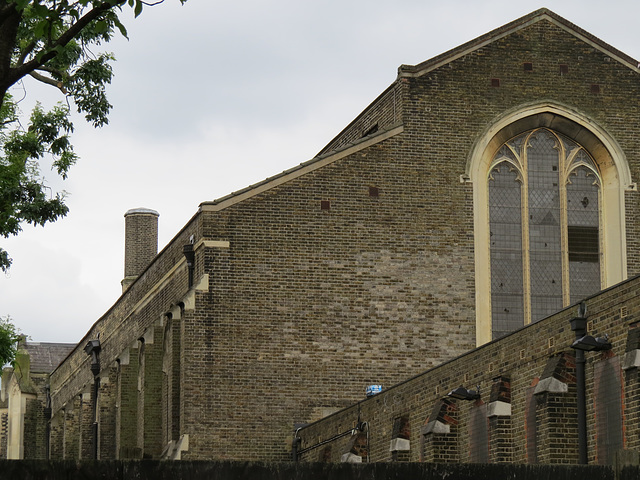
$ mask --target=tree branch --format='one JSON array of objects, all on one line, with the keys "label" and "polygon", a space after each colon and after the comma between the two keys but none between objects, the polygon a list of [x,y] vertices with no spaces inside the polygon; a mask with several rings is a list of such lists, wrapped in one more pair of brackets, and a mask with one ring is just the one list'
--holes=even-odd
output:
[{"label": "tree branch", "polygon": [[35,79],[41,82],[46,84],[51,85],[57,88],[64,94],[68,94],[68,91],[64,87],[62,83],[54,79],[45,76],[40,74],[35,71],[32,71],[28,74]]},{"label": "tree branch", "polygon": [[53,74],[51,75],[56,75],[63,76],[64,74],[65,73],[57,69],[50,67],[46,65],[44,65],[38,68],[37,69],[37,70],[47,72]]},{"label": "tree branch", "polygon": [[35,42],[30,42],[21,53],[16,62],[16,65],[22,65],[27,56],[29,55],[37,45],[37,43]]},{"label": "tree branch", "polygon": [[92,21],[98,19],[101,15],[115,7],[125,4],[127,0],[119,0],[115,2],[106,1],[95,7],[81,17],[74,23],[51,44],[46,52],[38,59],[38,55],[28,62],[11,69],[8,73],[7,78],[7,88],[26,75],[40,67],[59,54],[55,49],[59,46],[64,47],[74,38]]}]

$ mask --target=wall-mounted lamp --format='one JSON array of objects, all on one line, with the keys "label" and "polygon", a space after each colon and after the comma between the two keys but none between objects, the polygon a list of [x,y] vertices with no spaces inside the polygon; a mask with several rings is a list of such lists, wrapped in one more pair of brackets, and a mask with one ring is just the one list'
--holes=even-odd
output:
[{"label": "wall-mounted lamp", "polygon": [[91,370],[94,376],[98,375],[100,371],[100,363],[99,354],[101,349],[101,345],[99,339],[88,341],[88,343],[84,348],[85,353],[91,357]]},{"label": "wall-mounted lamp", "polygon": [[571,347],[577,350],[588,351],[603,351],[610,350],[612,347],[611,343],[608,340],[608,336],[602,337],[594,337],[590,335],[585,335],[582,337],[577,339],[572,343]]},{"label": "wall-mounted lamp", "polygon": [[476,390],[467,389],[461,386],[453,390],[448,393],[447,396],[455,399],[471,401],[480,399],[481,396],[479,392],[479,385]]},{"label": "wall-mounted lamp", "polygon": [[195,255],[194,244],[190,243],[183,246],[183,253],[185,257],[188,269],[188,285],[190,289],[193,285],[193,276],[195,261]]}]

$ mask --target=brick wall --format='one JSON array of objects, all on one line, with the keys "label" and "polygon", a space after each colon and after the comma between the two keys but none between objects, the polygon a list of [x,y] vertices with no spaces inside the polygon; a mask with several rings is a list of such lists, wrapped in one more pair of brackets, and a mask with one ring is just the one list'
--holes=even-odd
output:
[{"label": "brick wall", "polygon": [[319,152],[318,156],[326,155],[333,151],[338,150],[352,144],[356,143],[362,139],[388,129],[400,122],[401,118],[403,95],[403,84],[399,83],[394,83],[386,90],[335,138]]},{"label": "brick wall", "polygon": [[[389,446],[393,420],[407,413],[396,406],[411,406],[411,449],[396,451],[396,460],[432,455],[469,460],[469,449],[460,449],[472,426],[469,404],[456,405],[458,420],[447,433],[421,431],[436,400],[461,379],[490,392],[496,377],[511,377],[512,411],[530,414],[498,415],[487,428],[487,438],[496,440],[487,454],[495,461],[535,459],[541,462],[553,461],[552,452],[539,438],[557,439],[560,460],[572,457],[575,447],[561,442],[566,418],[558,418],[553,408],[561,406],[569,418],[573,396],[556,392],[525,396],[537,378],[543,375],[549,356],[563,352],[570,336],[566,328],[545,321],[530,328],[555,344],[532,344],[520,333],[508,337],[500,350],[486,346],[448,364],[456,368],[433,369],[473,348],[476,340],[473,184],[461,182],[475,144],[499,117],[531,103],[551,102],[588,117],[616,140],[629,162],[633,178],[640,174],[638,135],[640,113],[627,99],[640,97],[637,73],[551,22],[542,21],[449,58],[418,75],[402,68],[400,78],[311,162],[231,196],[205,204],[86,335],[74,352],[51,376],[52,407],[55,414],[91,383],[89,360],[81,348],[100,333],[102,365],[120,364],[115,438],[120,458],[138,457],[147,451],[147,431],[163,442],[185,438],[184,458],[283,460],[288,458],[294,424],[310,422],[362,398],[366,385],[379,383],[386,387],[416,376],[427,378],[417,391],[399,386],[361,405],[365,407],[385,398],[384,410],[371,425],[371,458],[392,459]],[[148,389],[146,368],[138,372],[136,342],[170,315],[173,323],[171,350],[155,344],[157,377]],[[640,233],[637,215],[638,192],[625,193],[627,212],[628,271],[640,271],[637,249]],[[615,299],[605,294],[592,301],[594,324],[608,325],[614,302],[626,302],[625,287],[618,287]],[[190,242],[195,247],[194,288],[189,288],[188,269],[181,249]],[[338,459],[353,448],[344,436],[320,457]],[[352,410],[332,427],[333,434],[353,428],[358,416]],[[526,377],[509,371],[513,365],[527,365]],[[321,431],[304,438],[308,445],[328,433]],[[147,418],[146,408],[152,404],[160,410]],[[521,432],[536,432],[529,441]]]},{"label": "brick wall", "polygon": [[[390,461],[389,442],[396,416],[409,413],[411,421],[410,460],[420,460],[420,445],[425,451],[423,461],[469,462],[472,448],[470,438],[475,404],[459,400],[446,400],[454,404],[450,431],[425,427],[435,420],[447,393],[458,386],[473,387],[479,384],[482,400],[492,400],[492,388],[499,379],[509,377],[511,407],[498,416],[502,425],[493,425],[494,420],[488,411],[490,462],[571,464],[577,462],[576,383],[573,351],[569,347],[575,338],[568,321],[578,312],[575,306],[439,366],[300,430],[302,460],[316,461],[316,445],[340,431],[354,427],[358,418],[368,424],[369,452],[371,462]],[[640,320],[640,277],[636,277],[587,300],[589,331],[595,335],[608,334],[614,348],[608,353],[586,353],[588,446],[589,462],[611,464],[617,450],[637,448],[637,366],[622,369],[619,362],[625,358],[629,326]],[[330,443],[333,452],[331,460],[338,462],[348,440],[343,438]],[[621,310],[625,311],[626,317],[620,318]],[[619,407],[625,398],[625,408]]]},{"label": "brick wall", "polygon": [[99,448],[98,450],[100,459],[116,459],[116,450],[117,398],[117,391],[118,369],[115,363],[103,371],[103,375],[100,379],[100,390],[98,396]]}]

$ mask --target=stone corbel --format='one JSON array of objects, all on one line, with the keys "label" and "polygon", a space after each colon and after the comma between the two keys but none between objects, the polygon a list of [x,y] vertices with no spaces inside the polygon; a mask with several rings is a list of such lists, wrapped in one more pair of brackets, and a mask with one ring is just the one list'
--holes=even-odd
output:
[{"label": "stone corbel", "polygon": [[640,367],[640,349],[635,349],[625,353],[622,364],[622,370],[628,370],[634,368]]},{"label": "stone corbel", "polygon": [[548,377],[539,381],[534,390],[534,394],[549,393],[568,393],[568,385],[553,377]]},{"label": "stone corbel", "polygon": [[389,451],[391,452],[400,451],[410,451],[410,440],[402,438],[393,438],[390,443],[390,447]]},{"label": "stone corbel", "polygon": [[487,417],[489,418],[497,416],[511,416],[511,404],[505,402],[499,401],[495,401],[487,404]]}]

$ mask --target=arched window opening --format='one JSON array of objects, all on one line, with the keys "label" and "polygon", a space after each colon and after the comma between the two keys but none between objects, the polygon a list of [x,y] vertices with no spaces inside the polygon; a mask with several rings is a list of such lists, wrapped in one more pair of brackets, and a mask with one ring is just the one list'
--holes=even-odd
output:
[{"label": "arched window opening", "polygon": [[582,298],[601,289],[601,178],[597,165],[587,151],[575,141],[547,128],[537,128],[521,134],[505,142],[493,157],[488,174],[489,247],[491,278],[491,306],[492,338],[498,338],[526,324],[537,321]]}]

